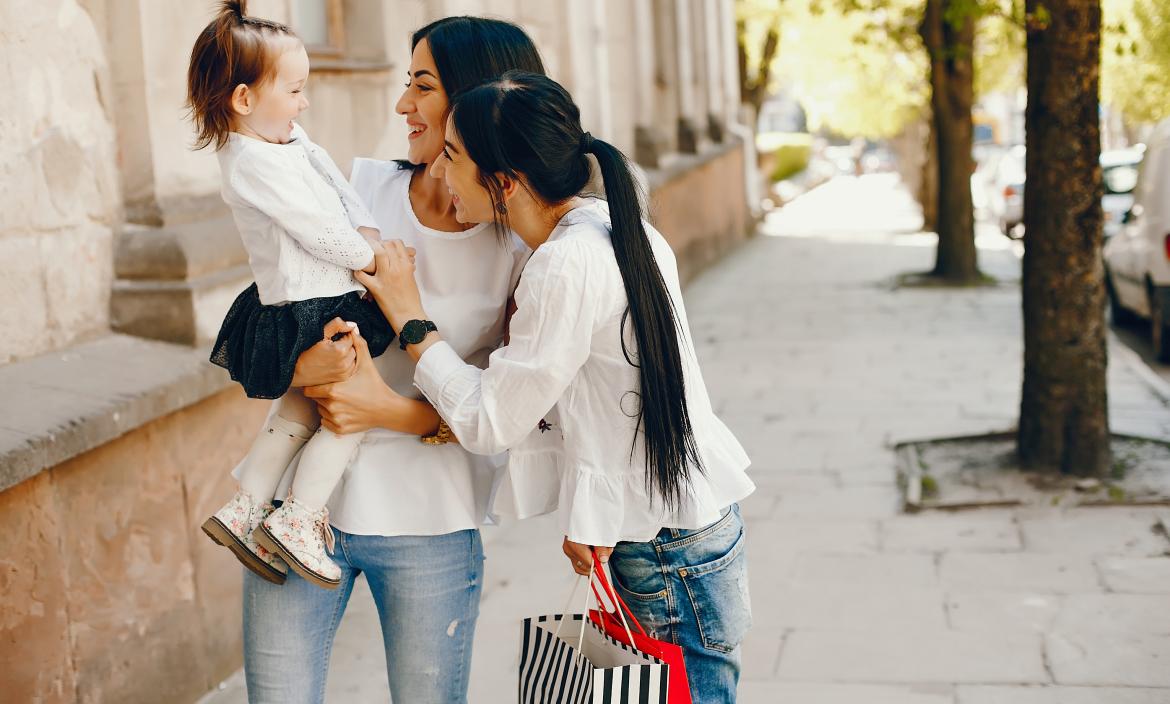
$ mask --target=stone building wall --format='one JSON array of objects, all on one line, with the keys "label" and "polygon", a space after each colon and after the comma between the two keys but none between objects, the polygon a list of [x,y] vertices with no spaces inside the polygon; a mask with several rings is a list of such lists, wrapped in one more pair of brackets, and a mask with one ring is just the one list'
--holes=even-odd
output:
[{"label": "stone building wall", "polygon": [[102,41],[102,22],[73,0],[47,0],[1,11],[0,75],[4,76],[7,96],[0,117],[0,302],[0,329],[7,331],[0,339],[0,364],[63,347],[107,329],[112,266],[111,248],[119,210],[119,192],[108,64]]}]

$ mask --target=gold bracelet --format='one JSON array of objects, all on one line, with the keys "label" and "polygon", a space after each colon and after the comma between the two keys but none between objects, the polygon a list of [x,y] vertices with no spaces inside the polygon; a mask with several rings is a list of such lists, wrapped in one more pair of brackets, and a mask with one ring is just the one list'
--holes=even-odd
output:
[{"label": "gold bracelet", "polygon": [[437,431],[433,435],[423,436],[419,439],[425,444],[436,445],[451,443],[454,439],[453,433],[448,425],[444,420],[440,419]]}]

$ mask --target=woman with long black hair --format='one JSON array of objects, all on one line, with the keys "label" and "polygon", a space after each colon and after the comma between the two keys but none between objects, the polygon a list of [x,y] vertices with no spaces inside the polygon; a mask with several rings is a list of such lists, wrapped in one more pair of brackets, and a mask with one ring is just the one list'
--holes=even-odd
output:
[{"label": "woman with long black hair", "polygon": [[[755,488],[744,472],[749,462],[739,443],[713,412],[691,343],[674,257],[663,237],[643,219],[629,165],[619,149],[582,131],[577,105],[559,84],[542,75],[509,71],[500,79],[468,91],[454,100],[442,155],[430,170],[445,180],[461,222],[491,222],[514,231],[533,251],[517,288],[509,344],[493,353],[485,370],[466,364],[429,320],[416,288],[414,262],[401,242],[390,241],[374,275],[361,277],[417,362],[415,381],[466,449],[491,454],[519,444],[553,411],[563,439],[558,508],[566,553],[578,574],[589,574],[592,546],[611,564],[619,590],[644,626],[658,638],[682,644],[694,702],[733,702],[739,671],[739,644],[750,623],[743,527],[736,503]],[[589,153],[598,160],[608,202],[578,197],[590,176]],[[509,482],[522,487],[528,477],[514,473]]]}]

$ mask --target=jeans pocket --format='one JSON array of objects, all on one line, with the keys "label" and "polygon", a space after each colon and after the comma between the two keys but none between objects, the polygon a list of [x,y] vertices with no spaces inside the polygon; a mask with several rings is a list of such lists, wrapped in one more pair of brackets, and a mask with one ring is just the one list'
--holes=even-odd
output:
[{"label": "jeans pocket", "polygon": [[738,646],[751,625],[752,619],[749,594],[744,532],[740,532],[733,545],[723,556],[703,564],[683,568],[678,571],[694,610],[702,644],[705,648],[721,652],[730,652]]},{"label": "jeans pocket", "polygon": [[667,586],[658,562],[648,559],[639,553],[647,549],[641,544],[631,549],[626,549],[622,543],[612,553],[608,563],[614,584],[624,598],[640,601],[652,601],[666,598]]}]

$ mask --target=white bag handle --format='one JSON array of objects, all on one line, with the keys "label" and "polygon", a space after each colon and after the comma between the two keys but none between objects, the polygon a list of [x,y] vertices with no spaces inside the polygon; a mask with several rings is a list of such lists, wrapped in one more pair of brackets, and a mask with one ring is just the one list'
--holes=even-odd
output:
[{"label": "white bag handle", "polygon": [[[590,597],[592,589],[586,589],[585,601],[582,614],[582,623],[577,646],[577,653],[583,657],[582,649],[585,630],[588,620]],[[568,610],[580,584],[580,579],[574,581],[573,587],[569,597],[561,614],[561,618],[554,633],[554,637],[559,637],[560,631],[564,624],[569,618]],[[591,563],[589,575],[587,581],[592,583],[593,573],[593,564]]]}]

